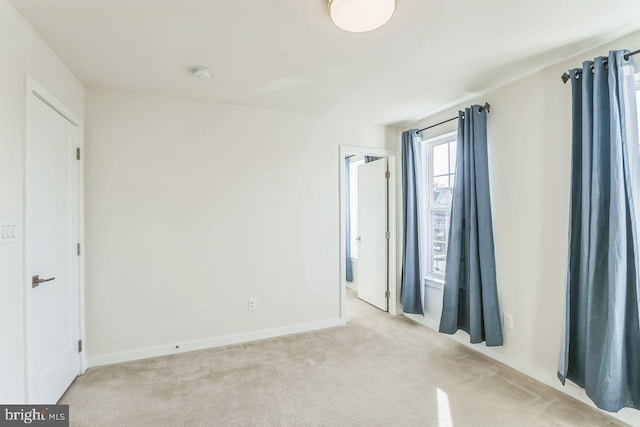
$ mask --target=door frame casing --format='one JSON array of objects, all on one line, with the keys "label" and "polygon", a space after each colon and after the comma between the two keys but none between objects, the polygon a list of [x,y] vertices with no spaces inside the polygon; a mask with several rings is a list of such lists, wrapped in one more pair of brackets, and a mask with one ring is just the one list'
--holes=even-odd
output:
[{"label": "door frame casing", "polygon": [[345,199],[345,157],[353,155],[366,155],[387,158],[390,175],[388,183],[388,220],[390,237],[389,241],[387,277],[390,295],[388,302],[388,312],[392,315],[397,315],[402,312],[399,307],[399,290],[397,276],[397,207],[397,172],[399,168],[400,157],[397,150],[341,145],[339,145],[339,196],[340,216],[339,220],[340,228],[339,239],[340,269],[340,276],[339,280],[340,286],[340,320],[342,325],[346,324],[346,229],[345,216],[346,212]]},{"label": "door frame casing", "polygon": [[[84,125],[83,120],[29,75],[26,75],[25,82],[25,141],[23,149],[23,157],[24,171],[23,180],[24,184],[22,197],[23,201],[22,223],[26,225],[23,229],[23,291],[22,295],[23,301],[23,338],[24,388],[25,392],[24,401],[28,402],[29,387],[28,342],[28,305],[27,292],[31,285],[30,279],[27,274],[28,268],[27,264],[28,256],[26,221],[27,217],[27,207],[26,203],[28,179],[28,165],[27,152],[29,119],[32,115],[33,102],[43,102],[76,126],[78,147],[82,153],[84,148]],[[78,165],[78,181],[77,186],[78,204],[77,208],[78,228],[78,239],[81,249],[78,259],[78,325],[79,329],[78,334],[80,340],[85,344],[85,299],[84,230],[84,167],[83,156],[81,155]],[[84,347],[79,354],[79,365],[78,374],[82,375],[87,369],[86,351]]]}]

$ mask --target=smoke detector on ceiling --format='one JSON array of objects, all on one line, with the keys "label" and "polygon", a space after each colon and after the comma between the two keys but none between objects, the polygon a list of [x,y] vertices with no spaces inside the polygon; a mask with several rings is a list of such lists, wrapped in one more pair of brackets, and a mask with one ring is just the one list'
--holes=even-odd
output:
[{"label": "smoke detector on ceiling", "polygon": [[207,68],[202,66],[197,66],[192,69],[192,76],[200,80],[205,80],[211,77],[211,73],[210,69]]}]

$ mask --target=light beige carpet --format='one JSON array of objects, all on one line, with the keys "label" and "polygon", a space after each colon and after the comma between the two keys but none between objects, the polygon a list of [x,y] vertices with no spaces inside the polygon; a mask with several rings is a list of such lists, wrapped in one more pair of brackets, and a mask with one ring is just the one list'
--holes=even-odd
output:
[{"label": "light beige carpet", "polygon": [[348,326],[258,342],[91,369],[83,376],[78,378],[63,397],[61,403],[70,404],[71,426],[435,426],[440,427],[489,426],[618,426],[622,424],[551,388],[528,378],[445,337],[402,317],[395,318],[372,307],[350,295]]}]

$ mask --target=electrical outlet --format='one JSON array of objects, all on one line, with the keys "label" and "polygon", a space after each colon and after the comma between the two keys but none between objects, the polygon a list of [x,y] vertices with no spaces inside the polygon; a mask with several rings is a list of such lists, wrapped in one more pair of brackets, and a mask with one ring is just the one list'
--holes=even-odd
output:
[{"label": "electrical outlet", "polygon": [[508,313],[505,312],[503,316],[503,326],[506,328],[513,330],[514,328],[514,319],[512,314]]},{"label": "electrical outlet", "polygon": [[248,309],[249,311],[253,311],[257,310],[258,307],[257,302],[257,298],[253,297],[248,299]]}]

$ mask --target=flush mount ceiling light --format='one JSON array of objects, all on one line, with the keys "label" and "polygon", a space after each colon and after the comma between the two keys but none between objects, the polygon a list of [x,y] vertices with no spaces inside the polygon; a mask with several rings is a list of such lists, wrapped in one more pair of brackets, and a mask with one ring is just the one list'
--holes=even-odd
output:
[{"label": "flush mount ceiling light", "polygon": [[205,80],[211,77],[211,72],[208,68],[200,66],[197,66],[192,69],[192,76],[200,80]]},{"label": "flush mount ceiling light", "polygon": [[383,25],[390,19],[394,12],[396,7],[396,0],[328,0],[329,13],[334,23],[341,29],[351,32],[365,32],[373,30]]}]

